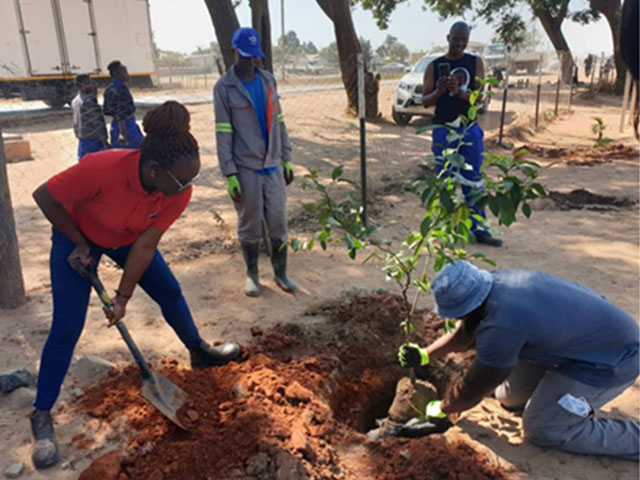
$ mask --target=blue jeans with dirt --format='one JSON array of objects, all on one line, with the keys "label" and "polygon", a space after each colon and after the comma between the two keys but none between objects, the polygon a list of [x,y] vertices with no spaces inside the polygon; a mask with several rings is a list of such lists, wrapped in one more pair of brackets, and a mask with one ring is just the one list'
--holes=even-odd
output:
[{"label": "blue jeans with dirt", "polygon": [[[76,273],[66,260],[76,246],[58,230],[53,229],[50,262],[51,285],[53,298],[53,321],[42,353],[37,385],[37,393],[34,405],[39,410],[50,410],[58,398],[63,381],[70,364],[75,346],[83,330],[91,291],[91,284]],[[202,341],[178,282],[157,249],[151,263],[139,281],[139,286],[159,305],[165,319],[188,349],[198,349]],[[120,267],[124,267],[132,245],[115,248],[105,248],[91,244],[91,256],[97,267],[103,253],[115,261]]]},{"label": "blue jeans with dirt", "polygon": [[[460,174],[468,183],[467,185],[463,184],[462,189],[465,199],[473,213],[485,218],[484,209],[480,210],[473,202],[473,190],[482,189],[482,176],[481,171],[484,150],[483,143],[483,131],[476,123],[468,129],[462,141],[463,143],[458,152],[464,157],[466,163],[472,167],[468,170],[464,169],[459,171],[453,167],[448,167],[445,175],[451,176],[455,173]],[[432,151],[436,160],[437,173],[440,174],[444,166],[445,160],[443,156],[443,150],[450,148],[456,148],[461,140],[457,140],[449,143],[447,137],[451,131],[447,128],[435,128],[432,134]],[[472,227],[471,231],[476,235],[485,235],[489,232],[484,228],[479,226],[477,221],[472,218]],[[451,128],[461,134],[464,127]]]}]

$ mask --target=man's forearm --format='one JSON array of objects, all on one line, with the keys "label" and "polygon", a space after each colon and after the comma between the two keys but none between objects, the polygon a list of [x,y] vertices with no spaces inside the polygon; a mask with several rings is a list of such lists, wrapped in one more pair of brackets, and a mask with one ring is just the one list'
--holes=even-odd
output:
[{"label": "man's forearm", "polygon": [[468,349],[473,339],[467,334],[462,321],[459,321],[455,331],[441,337],[426,348],[431,359],[435,359],[442,358],[449,353]]},{"label": "man's forearm", "polygon": [[439,93],[438,90],[435,90],[430,93],[422,96],[422,102],[424,107],[428,107],[436,104],[438,100],[442,95],[442,93]]}]

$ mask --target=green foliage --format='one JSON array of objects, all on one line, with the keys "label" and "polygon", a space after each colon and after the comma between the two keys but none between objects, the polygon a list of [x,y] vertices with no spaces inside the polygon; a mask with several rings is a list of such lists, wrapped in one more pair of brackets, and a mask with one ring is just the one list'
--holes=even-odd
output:
[{"label": "green foliage", "polygon": [[607,126],[604,122],[601,117],[592,117],[592,118],[595,122],[591,127],[592,132],[596,135],[597,135],[597,139],[596,139],[599,143],[603,138],[604,131],[606,130]]},{"label": "green foliage", "polygon": [[[290,241],[294,250],[311,250],[318,244],[325,250],[329,244],[345,244],[349,258],[356,259],[360,252],[367,252],[364,262],[376,261],[385,273],[387,279],[395,282],[399,287],[404,300],[411,307],[408,315],[400,325],[408,336],[415,330],[410,321],[420,294],[430,292],[430,271],[437,272],[447,264],[458,259],[472,259],[496,265],[480,251],[470,254],[465,246],[476,241],[471,229],[473,221],[488,229],[488,222],[468,206],[460,187],[468,183],[459,172],[471,168],[460,153],[467,131],[475,125],[475,112],[478,93],[474,92],[470,100],[471,106],[466,116],[458,117],[458,127],[431,125],[419,128],[418,135],[436,128],[449,128],[448,143],[456,145],[444,150],[441,171],[434,175],[435,158],[427,158],[420,166],[424,174],[405,187],[419,201],[414,215],[416,226],[403,240],[400,245],[394,245],[383,237],[384,227],[370,218],[367,227],[362,223],[359,184],[344,177],[344,167],[334,167],[329,180],[321,179],[317,170],[310,170],[304,178],[303,189],[316,191],[321,199],[303,206],[320,228],[308,239],[303,241],[295,239]],[[520,150],[511,157],[486,153],[482,173],[484,185],[471,185],[472,202],[483,208],[487,206],[497,218],[500,225],[508,226],[516,221],[518,211],[528,218],[532,213],[530,202],[534,199],[546,195],[546,189],[536,181],[543,168],[536,163],[525,159],[526,150]],[[413,300],[409,300],[409,289],[415,292]]]}]

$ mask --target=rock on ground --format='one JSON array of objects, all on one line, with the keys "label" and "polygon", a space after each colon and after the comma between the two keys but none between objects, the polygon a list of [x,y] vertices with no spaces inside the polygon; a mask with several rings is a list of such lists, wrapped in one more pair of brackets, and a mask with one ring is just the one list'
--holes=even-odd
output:
[{"label": "rock on ground", "polygon": [[72,366],[70,370],[71,375],[81,382],[86,383],[95,383],[108,377],[108,376],[116,371],[115,365],[97,356],[91,355],[86,355],[77,360]]},{"label": "rock on ground", "polygon": [[25,368],[16,368],[18,369],[13,369],[0,374],[0,393],[9,393],[18,388],[33,385],[36,381],[35,376]]},{"label": "rock on ground", "polygon": [[36,392],[34,388],[21,387],[14,390],[10,394],[0,395],[0,408],[7,408],[16,411],[25,409],[31,407],[35,398]]},{"label": "rock on ground", "polygon": [[15,479],[21,476],[25,469],[25,463],[20,462],[12,464],[4,470],[4,477],[11,479]]},{"label": "rock on ground", "polygon": [[428,402],[437,398],[437,389],[430,383],[423,380],[416,379],[415,384],[412,384],[410,377],[402,377],[397,384],[394,400],[389,410],[389,417],[393,422],[404,423],[414,417],[419,416],[424,413]]}]

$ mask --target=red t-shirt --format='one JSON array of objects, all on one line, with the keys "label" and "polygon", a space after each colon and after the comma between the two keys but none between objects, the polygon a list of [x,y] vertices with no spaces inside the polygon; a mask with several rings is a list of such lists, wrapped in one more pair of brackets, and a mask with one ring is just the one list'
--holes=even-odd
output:
[{"label": "red t-shirt", "polygon": [[83,234],[92,242],[102,247],[113,248],[132,244],[141,232],[152,226],[165,232],[183,212],[190,201],[192,188],[174,196],[168,196],[158,191],[149,194],[141,185],[139,174],[140,150],[118,149],[87,154],[75,165],[51,178],[47,183],[48,190],[54,199],[63,204]]}]

